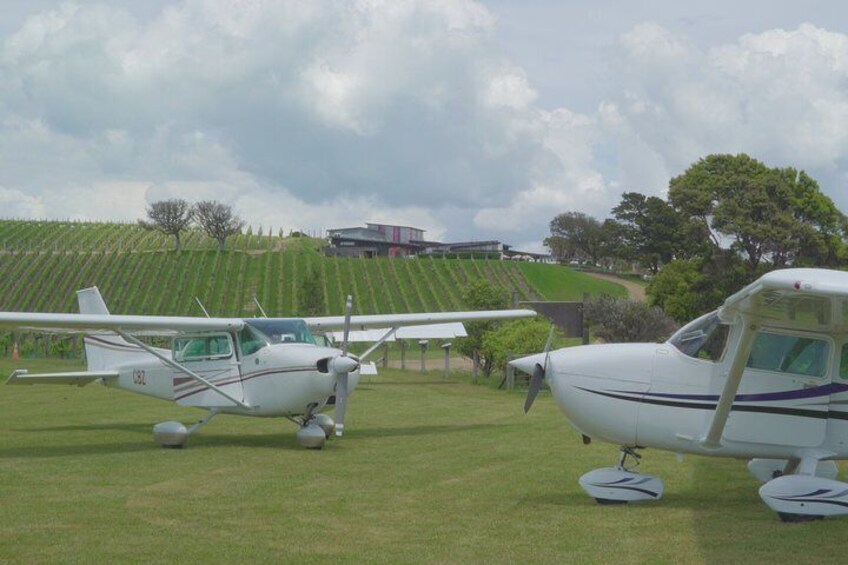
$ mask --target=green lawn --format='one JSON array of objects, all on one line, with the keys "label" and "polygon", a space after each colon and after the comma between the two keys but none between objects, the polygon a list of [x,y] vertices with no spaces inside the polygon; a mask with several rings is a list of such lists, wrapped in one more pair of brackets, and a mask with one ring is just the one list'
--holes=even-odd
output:
[{"label": "green lawn", "polygon": [[[462,375],[446,382],[439,373],[384,371],[381,376],[359,387],[351,399],[346,437],[318,452],[299,449],[294,438],[295,427],[287,421],[220,416],[191,439],[186,450],[164,450],[153,445],[150,426],[166,419],[195,420],[202,412],[97,386],[0,387],[0,562],[30,563],[49,562],[327,562],[666,563],[837,562],[848,545],[848,518],[796,525],[784,525],[757,497],[757,486],[740,461],[690,458],[679,464],[671,454],[647,450],[641,469],[665,478],[666,499],[654,504],[601,507],[586,497],[577,485],[578,476],[592,468],[613,465],[617,449],[597,442],[586,448],[545,393],[526,417],[522,412],[523,396],[466,384]],[[70,368],[70,364],[53,362],[51,370]],[[4,359],[0,371],[7,375],[12,365]],[[29,361],[32,371],[46,367]]]},{"label": "green lawn", "polygon": [[589,293],[593,295],[606,294],[623,297],[627,296],[626,289],[621,285],[608,281],[596,279],[586,274],[566,267],[535,263],[527,263],[521,262],[519,267],[526,280],[541,294],[548,300],[571,301],[579,301],[583,299],[583,293]]}]

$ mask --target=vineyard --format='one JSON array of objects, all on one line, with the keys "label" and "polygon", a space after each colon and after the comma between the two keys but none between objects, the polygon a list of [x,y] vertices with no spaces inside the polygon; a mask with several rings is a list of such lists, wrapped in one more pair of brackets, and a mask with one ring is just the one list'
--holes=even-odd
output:
[{"label": "vineyard", "polygon": [[118,224],[3,220],[0,229],[0,311],[77,312],[75,290],[97,285],[113,314],[203,315],[193,298],[198,296],[212,316],[237,317],[260,316],[254,296],[270,316],[296,316],[305,314],[299,294],[305,276],[318,276],[323,283],[324,315],[342,314],[345,295],[354,296],[355,312],[365,314],[455,310],[464,308],[461,296],[467,282],[482,278],[501,286],[519,300],[555,299],[559,300],[580,299],[584,292],[622,295],[623,288],[557,266],[489,260],[431,258],[393,259],[327,258],[320,252],[321,241],[304,237],[296,238],[246,233],[229,239],[226,252],[216,252],[214,242],[196,231],[184,237],[184,249],[178,253],[172,251],[172,239],[131,224]]}]

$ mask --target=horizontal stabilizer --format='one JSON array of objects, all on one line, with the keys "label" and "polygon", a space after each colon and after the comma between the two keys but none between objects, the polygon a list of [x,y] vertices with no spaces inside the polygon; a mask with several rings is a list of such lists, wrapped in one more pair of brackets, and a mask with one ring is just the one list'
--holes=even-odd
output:
[{"label": "horizontal stabilizer", "polygon": [[118,373],[111,371],[89,371],[37,374],[29,374],[27,370],[15,370],[6,382],[7,385],[57,384],[68,384],[80,386],[84,386],[98,379],[114,378],[118,378]]}]

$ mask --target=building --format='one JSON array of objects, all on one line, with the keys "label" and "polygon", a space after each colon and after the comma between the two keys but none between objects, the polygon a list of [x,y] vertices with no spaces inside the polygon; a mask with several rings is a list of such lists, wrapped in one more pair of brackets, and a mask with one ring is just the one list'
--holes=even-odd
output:
[{"label": "building", "polygon": [[328,230],[329,245],[325,249],[325,254],[329,256],[340,256],[369,258],[379,256],[387,256],[394,257],[399,256],[416,255],[421,249],[420,241],[423,240],[424,230],[408,226],[401,226],[385,224],[367,223],[365,228],[360,227],[342,228]]},{"label": "building", "polygon": [[428,241],[423,238],[426,231],[415,227],[368,222],[365,227],[340,228],[328,230],[329,243],[324,250],[327,256],[336,256],[370,258],[380,256],[398,257],[424,255],[459,257],[492,258],[533,261],[550,261],[550,256],[513,250],[512,246],[496,240],[480,241],[454,242],[449,243]]}]

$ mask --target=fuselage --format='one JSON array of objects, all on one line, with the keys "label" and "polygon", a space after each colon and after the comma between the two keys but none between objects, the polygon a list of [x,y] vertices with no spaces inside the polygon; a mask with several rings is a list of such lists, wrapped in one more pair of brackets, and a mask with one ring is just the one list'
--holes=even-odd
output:
[{"label": "fuselage", "polygon": [[[848,337],[765,328],[758,334],[719,447],[707,448],[702,441],[711,422],[728,373],[738,326],[724,326],[724,339],[698,345],[697,339],[709,340],[706,317],[663,344],[609,344],[568,348],[551,352],[545,374],[557,404],[580,432],[593,438],[625,446],[655,447],[671,451],[733,457],[793,458],[813,451],[829,459],[848,458]],[[544,361],[544,354],[523,359],[522,371]]]},{"label": "fuselage", "polygon": [[[216,409],[220,412],[262,417],[295,416],[323,409],[334,394],[337,378],[328,361],[342,354],[340,350],[308,343],[270,343],[251,351],[236,341],[228,353],[177,360],[182,366],[248,406],[244,407],[232,402],[197,379],[174,367],[141,348],[108,336],[86,336],[86,349],[108,351],[108,355],[97,369],[117,371],[118,377],[103,380],[106,386],[177,402],[181,405]],[[349,390],[354,389],[360,377],[357,369],[349,374]],[[159,349],[155,353],[175,361],[175,350]]]}]

